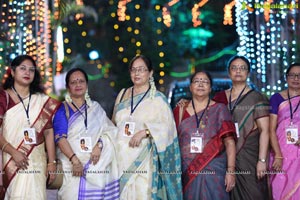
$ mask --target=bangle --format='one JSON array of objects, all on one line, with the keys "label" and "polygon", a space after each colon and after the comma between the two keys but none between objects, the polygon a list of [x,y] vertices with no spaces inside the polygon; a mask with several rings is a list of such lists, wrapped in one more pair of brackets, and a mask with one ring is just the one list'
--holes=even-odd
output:
[{"label": "bangle", "polygon": [[72,162],[72,158],[77,155],[75,154],[75,152],[69,159],[70,162]]},{"label": "bangle", "polygon": [[6,147],[9,143],[10,142],[6,142],[2,147],[1,151],[2,149],[2,151],[3,153]]},{"label": "bangle", "polygon": [[259,157],[258,161],[264,163],[266,163],[266,159],[260,158]]},{"label": "bangle", "polygon": [[276,159],[283,159],[283,157],[277,156],[273,157]]},{"label": "bangle", "polygon": [[47,163],[48,167],[50,165],[57,165],[55,164],[57,163],[55,159],[54,161]]}]

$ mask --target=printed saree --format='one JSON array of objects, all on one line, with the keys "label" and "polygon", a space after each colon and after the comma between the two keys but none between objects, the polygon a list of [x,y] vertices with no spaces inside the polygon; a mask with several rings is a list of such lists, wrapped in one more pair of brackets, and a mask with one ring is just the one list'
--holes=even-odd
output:
[{"label": "printed saree", "polygon": [[[230,193],[231,199],[256,200],[263,200],[268,199],[267,180],[265,176],[262,180],[258,180],[256,174],[256,166],[258,161],[259,149],[259,140],[260,134],[258,128],[252,130],[255,125],[255,120],[259,118],[264,117],[269,115],[269,104],[267,98],[262,95],[256,91],[252,90],[242,96],[240,100],[236,106],[234,110],[232,118],[234,122],[238,122],[239,128],[239,136],[236,146],[237,151],[236,160],[236,184],[234,188]],[[215,101],[224,103],[228,106],[227,96],[226,98],[225,90],[216,94],[214,98]],[[236,100],[231,102],[234,106]]]},{"label": "printed saree", "polygon": [[[300,175],[299,171],[300,163],[300,158],[299,156],[300,152],[300,147],[292,144],[287,144],[287,140],[285,132],[285,128],[290,125],[290,106],[288,100],[284,100],[280,104],[278,108],[277,119],[277,126],[276,133],[278,141],[283,158],[283,165],[282,167],[283,173],[271,174],[270,181],[272,189],[273,199],[276,200],[294,200],[299,199],[300,195]],[[300,114],[299,109],[293,114],[293,124],[298,127],[298,135],[300,130]],[[291,98],[291,102],[293,110],[296,108],[300,100],[300,96]],[[273,151],[270,155],[270,168],[274,160],[274,154]],[[277,103],[272,101],[275,100],[277,99],[271,97],[270,103],[272,106]],[[276,94],[274,95],[280,95]]]},{"label": "printed saree", "polygon": [[[119,199],[119,185],[117,165],[116,155],[114,141],[117,133],[117,129],[107,117],[105,112],[101,106],[96,102],[92,101],[91,105],[88,105],[87,112],[88,119],[87,117],[88,132],[86,134],[86,130],[84,120],[82,113],[85,113],[85,108],[86,104],[81,107],[78,111],[70,113],[70,118],[66,121],[65,107],[62,104],[61,106],[55,115],[53,123],[54,125],[55,138],[66,137],[72,149],[81,162],[84,166],[84,176],[80,177],[76,177],[72,175],[72,165],[68,158],[58,149],[57,153],[62,162],[64,176],[63,177],[63,183],[58,192],[58,198],[64,200],[72,200],[77,199],[82,200],[86,199],[90,200],[115,199]],[[103,148],[101,152],[100,159],[96,165],[90,164],[90,153],[86,152],[81,152],[80,139],[82,137],[91,137],[92,145],[93,148],[101,137],[103,144]],[[62,123],[68,123],[68,128],[67,133],[62,134],[57,131],[57,127],[64,126]]]},{"label": "printed saree", "polygon": [[[178,200],[182,199],[181,179],[180,154],[177,137],[177,133],[172,112],[165,96],[157,90],[153,99],[147,94],[137,107],[132,115],[132,119],[135,123],[135,132],[146,129],[150,129],[151,137],[143,140],[139,146],[134,148],[129,147],[130,137],[123,136],[123,131],[125,126],[125,122],[129,120],[130,112],[131,98],[125,99],[119,103],[116,103],[114,111],[114,120],[119,128],[118,139],[118,159],[120,179],[120,190],[121,192],[120,199],[126,199],[130,200],[137,199],[161,199],[165,200],[170,199]],[[138,102],[145,93],[134,96],[133,102]]]},{"label": "printed saree", "polygon": [[[3,159],[5,176],[3,180],[6,190],[5,199],[31,199],[46,199],[46,162],[47,164],[44,142],[44,138],[43,131],[51,125],[52,116],[58,107],[59,106],[59,102],[43,94],[35,94],[31,96],[29,111],[29,115],[32,123],[31,127],[35,128],[37,136],[37,145],[26,145],[23,141],[23,128],[28,126],[26,115],[22,103],[20,103],[8,108],[4,115],[2,126],[3,135],[10,144],[20,151],[26,154],[29,159],[29,165],[27,170],[20,170],[16,166],[13,160],[9,154],[3,152]],[[24,100],[24,104],[28,104],[29,98]]]},{"label": "printed saree", "polygon": [[[192,135],[195,131],[197,126],[196,123],[195,115],[191,115],[185,110],[183,114],[182,120],[178,127],[179,143],[181,152],[183,189],[183,193],[184,199],[229,199],[229,193],[226,192],[226,188],[224,184],[227,164],[227,158],[223,143],[223,138],[230,136],[235,137],[235,129],[233,123],[232,124],[230,114],[227,108],[224,104],[217,103],[209,107],[203,116],[205,127],[199,128],[199,132],[204,133],[204,139],[206,144],[202,153],[190,153],[190,143]],[[179,106],[174,109],[174,114],[175,118],[179,118]],[[197,113],[199,117],[203,112],[203,110]]]}]

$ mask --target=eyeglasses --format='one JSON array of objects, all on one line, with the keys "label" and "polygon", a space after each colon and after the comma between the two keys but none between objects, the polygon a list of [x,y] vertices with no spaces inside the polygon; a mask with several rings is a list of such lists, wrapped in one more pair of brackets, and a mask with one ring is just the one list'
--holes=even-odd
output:
[{"label": "eyeglasses", "polygon": [[205,80],[202,79],[198,80],[200,79],[196,79],[191,82],[196,85],[197,85],[201,84],[207,86],[210,84],[210,81],[203,79]]},{"label": "eyeglasses", "polygon": [[297,79],[300,79],[300,74],[288,74],[288,76],[287,74],[288,78],[295,80],[297,76]]},{"label": "eyeglasses", "polygon": [[26,71],[28,68],[30,73],[34,73],[36,69],[35,67],[31,67],[27,68],[25,65],[21,65],[17,67],[23,72],[27,72]]},{"label": "eyeglasses", "polygon": [[130,73],[133,73],[134,74],[138,72],[139,73],[143,73],[149,70],[145,67],[141,67],[139,68],[132,68],[130,69]]},{"label": "eyeglasses", "polygon": [[239,70],[243,72],[248,71],[248,67],[244,65],[240,66],[238,66],[232,65],[234,66],[230,66],[230,70],[234,71],[238,71]]},{"label": "eyeglasses", "polygon": [[86,81],[81,79],[79,80],[75,80],[70,82],[70,85],[73,86],[78,85],[76,84],[82,85],[86,83]]}]

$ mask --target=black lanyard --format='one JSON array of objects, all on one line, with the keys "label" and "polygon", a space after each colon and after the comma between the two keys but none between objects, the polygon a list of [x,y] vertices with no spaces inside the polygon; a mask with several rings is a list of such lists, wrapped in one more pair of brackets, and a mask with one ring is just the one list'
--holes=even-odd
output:
[{"label": "black lanyard", "polygon": [[230,112],[232,115],[235,108],[238,103],[240,98],[247,86],[247,84],[243,89],[238,96],[238,97],[234,105],[233,106],[232,108],[231,101],[232,89],[232,87],[230,91],[229,102],[229,106]]},{"label": "black lanyard", "polygon": [[299,106],[300,102],[300,99],[294,111],[292,111],[292,103],[291,105],[289,90],[287,91],[288,93],[288,97],[290,109],[290,115],[291,123],[293,119],[293,115],[297,110]]},{"label": "black lanyard", "polygon": [[131,99],[131,113],[130,114],[131,116],[137,107],[141,102],[147,94],[149,92],[150,88],[150,86],[146,92],[134,107],[133,106],[133,89],[134,89],[132,86]]},{"label": "black lanyard", "polygon": [[198,130],[199,128],[199,127],[201,120],[202,119],[204,114],[206,111],[208,107],[210,102],[210,97],[208,101],[208,102],[205,108],[200,117],[199,119],[198,116],[199,115],[197,115],[193,99],[192,100],[192,104],[195,115],[197,127]]},{"label": "black lanyard", "polygon": [[79,112],[84,118],[84,122],[86,130],[87,130],[87,125],[88,127],[87,121],[88,123],[87,116],[87,105],[85,100],[85,106],[84,104],[85,108],[85,115],[81,112],[77,105],[72,101],[71,104],[72,102],[72,104]]},{"label": "black lanyard", "polygon": [[29,93],[29,101],[27,107],[26,109],[26,107],[21,96],[19,94],[14,87],[13,85],[12,88],[12,89],[14,92],[18,97],[24,108],[27,118],[27,120],[30,127],[29,109],[31,97],[31,93]]}]

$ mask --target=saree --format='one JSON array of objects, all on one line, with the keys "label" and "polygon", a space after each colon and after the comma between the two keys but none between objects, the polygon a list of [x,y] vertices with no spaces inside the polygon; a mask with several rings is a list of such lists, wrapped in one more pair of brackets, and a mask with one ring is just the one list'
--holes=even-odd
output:
[{"label": "saree", "polygon": [[[300,195],[300,177],[299,168],[300,164],[299,151],[299,146],[291,144],[287,144],[287,138],[285,132],[285,128],[290,125],[290,106],[288,100],[284,100],[278,92],[271,97],[270,101],[271,107],[278,105],[278,112],[272,114],[277,114],[277,126],[276,133],[278,141],[283,158],[283,163],[282,167],[283,173],[271,174],[270,179],[272,190],[273,200],[294,200],[299,199]],[[299,132],[300,128],[300,113],[298,109],[293,115],[293,124],[297,126]],[[291,98],[291,102],[293,110],[296,108],[300,100],[300,96]],[[270,169],[274,160],[274,152],[271,152],[270,157]],[[281,100],[275,97],[280,95]]]},{"label": "saree", "polygon": [[[61,160],[63,169],[63,183],[58,192],[58,199],[69,200],[79,199],[80,200],[87,199],[91,200],[94,199],[98,200],[107,199],[119,199],[119,185],[117,165],[114,142],[117,130],[113,123],[108,119],[104,110],[97,102],[92,101],[90,105],[85,104],[75,112],[69,106],[68,108],[70,112],[70,118],[67,120],[65,106],[61,104],[61,106],[55,115],[53,122],[56,142],[62,137],[66,137],[73,151],[84,166],[84,175],[80,177],[72,176],[72,163],[70,162],[68,157],[57,148],[57,157]],[[102,140],[103,146],[98,164],[93,165],[90,161],[90,153],[81,151],[80,141],[82,137],[91,137],[91,147],[94,147],[100,138]],[[87,134],[83,114],[84,114],[87,105]],[[67,130],[59,129],[64,126],[68,129]]]},{"label": "saree", "polygon": [[[266,176],[262,179],[258,181],[256,174],[256,166],[258,161],[259,151],[259,141],[260,133],[258,128],[252,130],[255,125],[255,120],[264,117],[269,116],[269,104],[267,98],[255,90],[251,90],[241,97],[233,112],[232,117],[233,121],[238,123],[239,131],[239,137],[237,141],[236,148],[237,155],[236,156],[236,185],[230,193],[230,198],[239,200],[241,199],[246,200],[250,200],[254,199],[259,200],[263,200],[268,199],[268,195],[267,180]],[[228,103],[225,91],[221,91],[215,95],[214,100],[218,102],[224,103],[228,106]],[[230,102],[235,106],[236,100]]]},{"label": "saree", "polygon": [[[6,188],[5,199],[46,199],[46,175],[47,157],[45,152],[44,137],[43,133],[46,128],[51,128],[51,122],[52,116],[58,107],[59,106],[59,102],[43,94],[33,94],[30,99],[29,116],[32,122],[31,127],[35,128],[37,139],[37,144],[33,145],[24,144],[23,128],[28,126],[27,118],[22,103],[15,104],[14,106],[8,108],[4,115],[2,125],[2,134],[9,143],[19,151],[27,155],[29,164],[28,168],[25,170],[21,170],[17,168],[11,156],[7,153],[3,152],[3,165],[5,174],[3,178],[4,187]],[[29,98],[23,100],[25,104],[29,104]],[[13,101],[10,98],[9,101]]]},{"label": "saree", "polygon": [[[182,199],[181,179],[180,154],[178,143],[177,133],[172,112],[165,96],[161,93],[157,91],[152,99],[148,93],[136,108],[131,117],[135,123],[135,133],[141,130],[150,129],[151,137],[142,140],[140,146],[133,148],[129,147],[130,137],[123,136],[125,122],[129,120],[131,101],[131,97],[120,102],[115,104],[114,115],[113,120],[119,129],[117,142],[119,171],[120,177],[120,199],[126,199],[130,200],[139,199],[178,199]],[[133,96],[133,102],[137,102],[146,94],[144,93]]]},{"label": "saree", "polygon": [[[199,131],[205,135],[203,135],[206,145],[204,146],[203,153],[190,153],[191,146],[190,148],[192,134],[197,128],[197,123],[194,115],[191,115],[184,109],[182,120],[178,127],[179,142],[181,154],[183,188],[183,195],[184,199],[229,199],[229,193],[226,192],[226,186],[224,185],[227,165],[227,158],[223,142],[223,139],[228,136],[235,137],[235,130],[234,125],[231,121],[231,117],[227,108],[224,104],[216,103],[216,104],[209,106],[207,110],[205,111],[204,120],[205,127],[199,128]],[[177,119],[179,115],[179,106],[174,109],[174,115]],[[203,112],[203,110],[196,114],[200,117]]]}]

